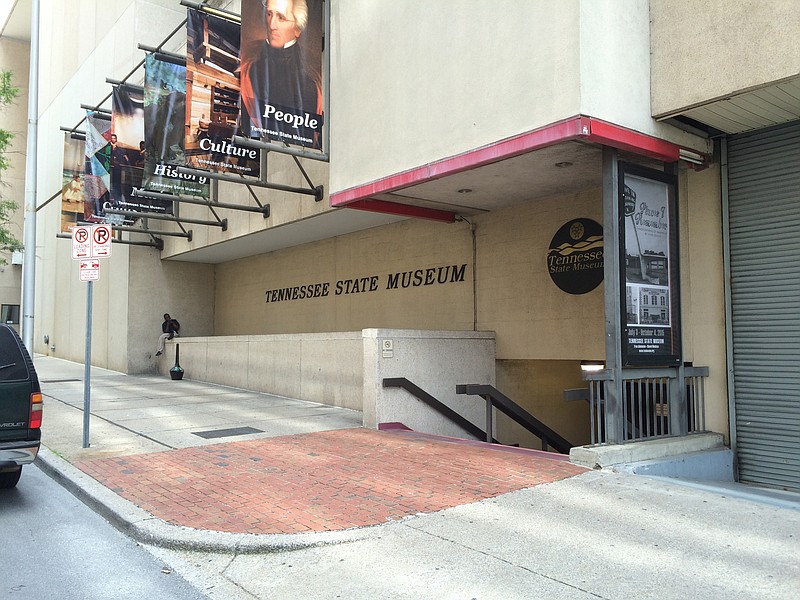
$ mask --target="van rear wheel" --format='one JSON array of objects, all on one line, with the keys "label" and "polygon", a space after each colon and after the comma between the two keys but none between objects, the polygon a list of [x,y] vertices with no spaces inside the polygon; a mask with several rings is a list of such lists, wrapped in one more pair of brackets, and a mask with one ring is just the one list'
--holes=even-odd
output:
[{"label": "van rear wheel", "polygon": [[22,466],[18,466],[16,470],[0,472],[0,489],[7,489],[14,488],[17,484],[21,476]]}]

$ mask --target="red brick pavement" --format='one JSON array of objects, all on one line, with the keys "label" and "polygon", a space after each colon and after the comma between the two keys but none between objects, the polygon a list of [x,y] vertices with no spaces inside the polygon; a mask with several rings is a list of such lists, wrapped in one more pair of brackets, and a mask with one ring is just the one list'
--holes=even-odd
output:
[{"label": "red brick pavement", "polygon": [[248,533],[290,533],[337,530],[377,524],[422,512],[432,512],[579,474],[586,470],[570,463],[532,454],[505,452],[484,446],[463,445],[409,435],[360,429],[347,429],[250,441],[232,442],[153,453],[75,462],[76,466],[121,496],[168,523],[199,529]]}]

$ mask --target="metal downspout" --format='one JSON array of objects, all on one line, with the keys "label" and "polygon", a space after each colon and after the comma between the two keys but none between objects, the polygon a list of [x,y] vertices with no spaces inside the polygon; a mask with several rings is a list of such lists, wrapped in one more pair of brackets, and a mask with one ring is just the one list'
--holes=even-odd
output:
[{"label": "metal downspout", "polygon": [[29,353],[34,356],[33,340],[34,328],[35,288],[36,235],[37,163],[38,109],[39,37],[39,0],[32,0],[31,13],[31,34],[28,97],[28,109],[24,222],[22,292],[22,333],[23,341]]}]

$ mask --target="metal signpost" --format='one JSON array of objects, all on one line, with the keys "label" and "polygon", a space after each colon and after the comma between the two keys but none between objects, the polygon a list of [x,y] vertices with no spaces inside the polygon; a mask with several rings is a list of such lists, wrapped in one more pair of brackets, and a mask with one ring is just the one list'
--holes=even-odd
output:
[{"label": "metal signpost", "polygon": [[88,283],[87,294],[86,331],[84,377],[83,449],[89,447],[90,398],[91,383],[90,385],[93,281],[99,280],[100,264],[99,258],[110,257],[112,244],[112,230],[110,225],[81,225],[73,228],[72,237],[72,258],[79,261],[80,280]]}]

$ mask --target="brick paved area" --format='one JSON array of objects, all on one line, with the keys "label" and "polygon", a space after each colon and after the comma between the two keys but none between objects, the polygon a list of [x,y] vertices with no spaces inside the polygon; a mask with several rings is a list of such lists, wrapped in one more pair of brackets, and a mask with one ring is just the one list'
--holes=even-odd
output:
[{"label": "brick paved area", "polygon": [[379,432],[363,429],[347,429],[250,441],[233,442],[130,456],[79,461],[74,464],[118,494],[168,523],[199,529],[249,533],[290,533],[336,530],[377,524],[421,512],[432,512],[579,474],[586,470],[570,463],[530,454],[507,452],[479,446],[464,445],[392,432]]}]

